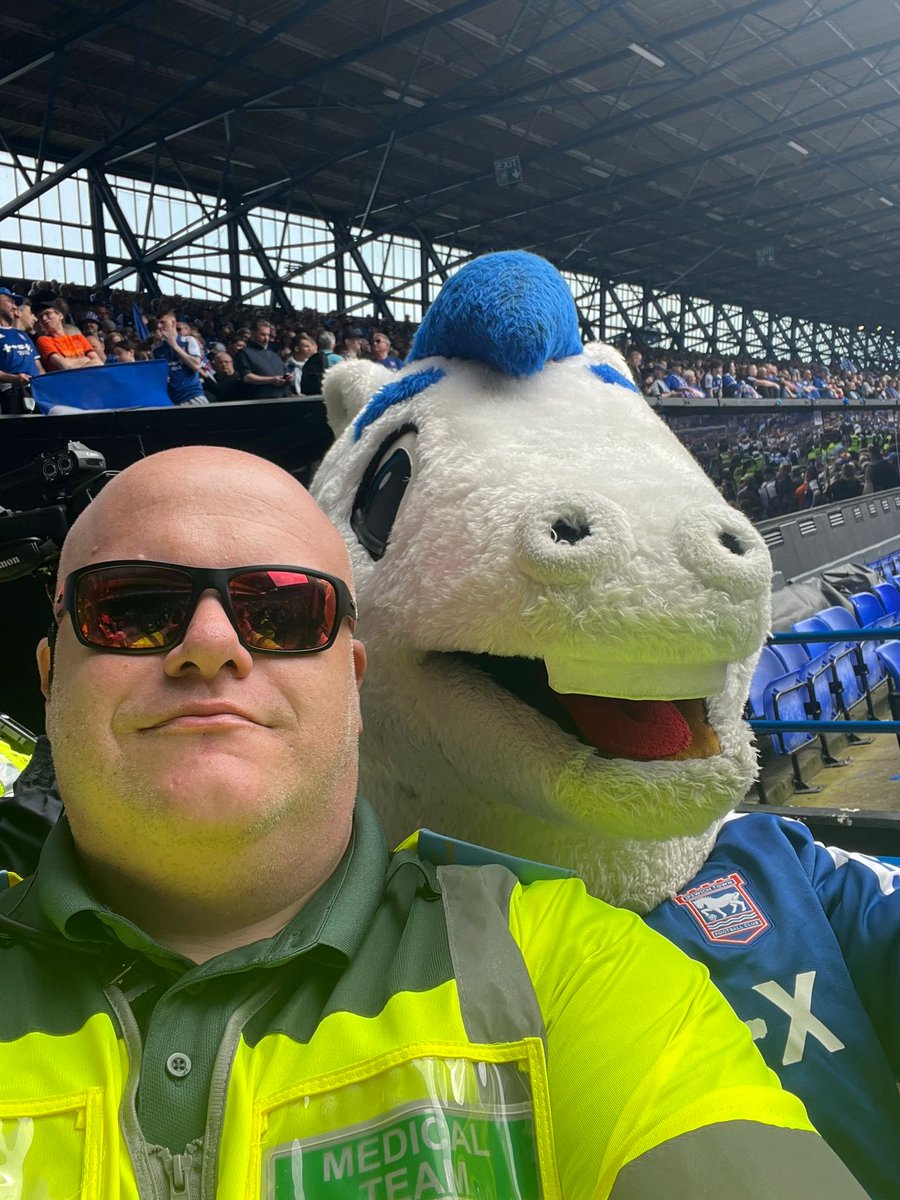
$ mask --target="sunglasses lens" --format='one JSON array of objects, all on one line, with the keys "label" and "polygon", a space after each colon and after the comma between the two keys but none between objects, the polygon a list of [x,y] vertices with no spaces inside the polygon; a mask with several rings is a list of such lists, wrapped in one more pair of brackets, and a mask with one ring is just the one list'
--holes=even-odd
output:
[{"label": "sunglasses lens", "polygon": [[187,620],[193,584],[189,576],[173,568],[134,565],[100,568],[85,575],[78,581],[75,604],[78,625],[85,640],[92,645],[102,648],[129,650],[156,649],[174,645]]},{"label": "sunglasses lens", "polygon": [[240,636],[247,647],[265,650],[295,651],[320,649],[328,643],[335,626],[338,604],[337,592],[328,580],[303,573],[279,570],[258,570],[233,576],[229,584],[229,593]]}]

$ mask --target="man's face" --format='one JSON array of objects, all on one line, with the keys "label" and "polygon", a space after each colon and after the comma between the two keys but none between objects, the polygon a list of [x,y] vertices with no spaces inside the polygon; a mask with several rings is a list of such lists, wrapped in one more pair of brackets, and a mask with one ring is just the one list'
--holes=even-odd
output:
[{"label": "man's face", "polygon": [[58,310],[52,307],[46,309],[41,312],[38,318],[38,325],[40,332],[48,336],[57,336],[63,332],[63,320],[62,316]]},{"label": "man's face", "polygon": [[214,357],[213,361],[214,369],[218,372],[224,375],[234,375],[234,364],[231,355],[223,352],[218,352]]},{"label": "man's face", "polygon": [[[130,656],[91,651],[76,641],[68,615],[59,626],[53,683],[48,695],[47,724],[61,790],[76,839],[88,857],[103,859],[117,839],[146,833],[148,845],[203,839],[205,845],[245,845],[278,829],[322,828],[322,806],[337,795],[340,818],[348,821],[355,793],[357,740],[360,727],[357,687],[365,659],[345,620],[333,646],[324,652],[295,656],[252,653],[241,644],[215,593],[209,591],[200,600],[181,645],[158,654]],[[153,457],[112,482],[96,503],[96,513],[67,540],[63,570],[103,560],[143,558],[178,564],[226,567],[266,563],[314,567],[349,580],[349,564],[340,538],[303,491],[267,466],[260,472],[246,456],[236,470],[233,452],[170,451],[168,474]],[[47,655],[39,654],[46,688]]]},{"label": "man's face", "polygon": [[253,335],[253,340],[258,346],[263,347],[267,346],[272,336],[272,330],[270,326],[262,326],[254,330]]},{"label": "man's face", "polygon": [[0,316],[7,322],[11,323],[16,319],[19,309],[13,297],[5,294],[0,294]]},{"label": "man's face", "polygon": [[165,334],[176,330],[176,320],[170,313],[159,317],[157,323],[157,329],[160,333]]},{"label": "man's face", "polygon": [[36,326],[36,320],[34,316],[30,302],[25,299],[18,309],[18,323],[21,329],[29,333],[33,332]]}]

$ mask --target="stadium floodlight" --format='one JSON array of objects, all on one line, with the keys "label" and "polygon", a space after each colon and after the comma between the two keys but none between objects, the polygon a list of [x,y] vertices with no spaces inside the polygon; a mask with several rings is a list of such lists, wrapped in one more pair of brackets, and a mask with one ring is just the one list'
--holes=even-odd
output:
[{"label": "stadium floodlight", "polygon": [[647,49],[636,43],[629,43],[627,49],[660,69],[666,66],[665,61]]}]

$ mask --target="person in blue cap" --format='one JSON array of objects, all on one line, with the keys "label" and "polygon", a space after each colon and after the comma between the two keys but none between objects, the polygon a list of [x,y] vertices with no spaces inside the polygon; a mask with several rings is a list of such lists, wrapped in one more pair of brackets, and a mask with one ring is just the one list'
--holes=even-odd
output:
[{"label": "person in blue cap", "polygon": [[44,373],[35,346],[28,334],[16,326],[16,318],[25,298],[2,285],[0,289],[0,411],[7,413],[19,413],[25,411],[27,407],[25,392],[32,378]]}]

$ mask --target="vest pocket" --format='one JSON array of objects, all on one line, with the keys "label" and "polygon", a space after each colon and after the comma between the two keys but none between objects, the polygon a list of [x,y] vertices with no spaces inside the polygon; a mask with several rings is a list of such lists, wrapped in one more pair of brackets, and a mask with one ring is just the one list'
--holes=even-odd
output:
[{"label": "vest pocket", "polygon": [[80,1200],[100,1200],[100,1168],[102,1152],[102,1089],[97,1089],[30,1100],[0,1101],[0,1200],[55,1200],[59,1197],[76,1197]]},{"label": "vest pocket", "polygon": [[407,1047],[264,1098],[255,1106],[252,1143],[258,1152],[252,1168],[260,1190],[252,1194],[268,1200],[299,1200],[311,1197],[333,1200],[453,1200],[476,1196],[483,1200],[551,1200],[558,1195],[546,1107],[546,1085],[540,1041],[499,1046],[421,1045]]}]

